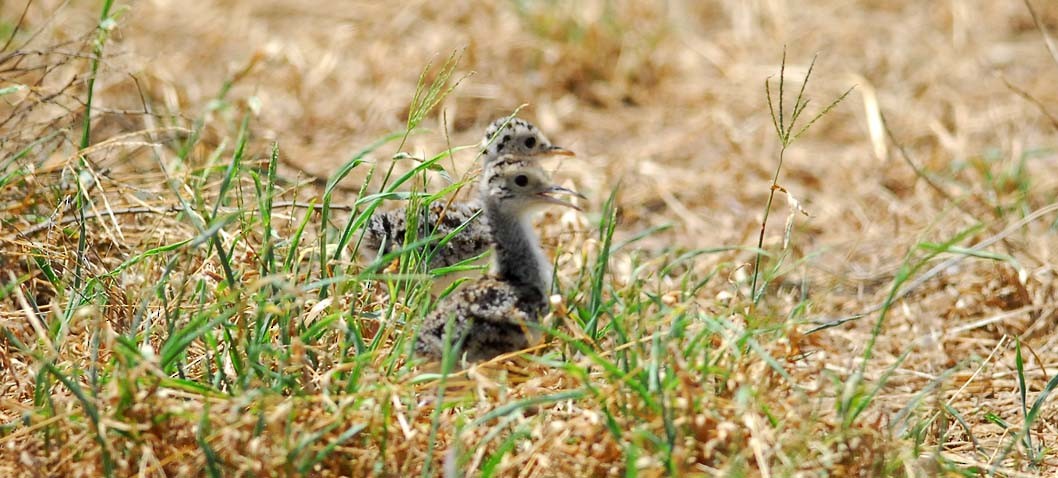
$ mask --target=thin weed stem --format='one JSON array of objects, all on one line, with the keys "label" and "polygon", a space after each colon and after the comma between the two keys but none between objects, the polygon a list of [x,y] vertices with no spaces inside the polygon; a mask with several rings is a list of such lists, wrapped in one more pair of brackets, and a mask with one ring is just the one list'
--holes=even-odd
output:
[{"label": "thin weed stem", "polygon": [[761,279],[761,262],[765,254],[764,241],[766,230],[776,191],[785,189],[778,183],[787,150],[795,140],[808,130],[815,122],[828,113],[846,98],[853,88],[850,88],[830,103],[793,135],[794,127],[809,103],[806,93],[806,88],[814,68],[818,55],[814,56],[803,79],[789,118],[784,114],[785,71],[787,55],[784,47],[779,71],[777,108],[770,87],[771,77],[765,79],[764,86],[766,98],[773,125],[780,143],[778,160],[771,183],[762,218],[754,261],[750,292],[751,302],[755,307],[763,296],[767,286],[767,280],[758,288],[758,283]]}]

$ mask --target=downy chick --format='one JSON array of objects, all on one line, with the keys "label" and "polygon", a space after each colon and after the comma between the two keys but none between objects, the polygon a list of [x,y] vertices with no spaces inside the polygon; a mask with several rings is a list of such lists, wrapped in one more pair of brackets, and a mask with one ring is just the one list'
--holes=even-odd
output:
[{"label": "downy chick", "polygon": [[551,288],[551,268],[531,224],[531,215],[544,206],[556,205],[578,209],[573,203],[553,197],[557,195],[583,196],[571,190],[555,185],[535,161],[524,156],[505,155],[484,169],[481,181],[480,195],[485,217],[491,226],[490,244],[493,249],[491,272],[484,277],[459,289],[439,303],[436,309],[426,317],[414,349],[419,353],[430,358],[440,358],[445,348],[446,327],[450,332],[447,342],[456,350],[463,352],[470,361],[484,360],[527,347],[531,342],[531,326],[549,311],[548,294]]},{"label": "downy chick", "polygon": [[[529,122],[518,118],[503,117],[494,121],[487,129],[481,145],[482,168],[486,167],[506,154],[514,154],[526,159],[537,159],[557,155],[574,156],[573,152],[552,144],[541,131]],[[359,250],[365,259],[372,260],[380,254],[390,253],[404,246],[407,229],[408,210],[402,207],[391,211],[376,213],[369,219]],[[434,236],[444,238],[473,219],[481,209],[481,202],[473,200],[468,202],[432,202],[422,210],[418,219],[418,239]],[[452,265],[479,255],[488,249],[491,235],[487,218],[480,217],[475,221],[471,222],[448,242],[433,253],[430,265],[431,269]],[[425,247],[437,247],[435,242]]]}]

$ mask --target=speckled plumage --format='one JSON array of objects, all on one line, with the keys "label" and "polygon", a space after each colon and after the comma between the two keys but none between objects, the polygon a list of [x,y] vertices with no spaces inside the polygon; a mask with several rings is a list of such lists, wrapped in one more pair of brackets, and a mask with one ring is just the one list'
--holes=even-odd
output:
[{"label": "speckled plumage", "polygon": [[[482,141],[482,166],[486,167],[505,154],[515,154],[523,158],[537,158],[549,155],[572,155],[568,150],[552,145],[539,129],[527,121],[517,118],[504,117],[491,122]],[[381,254],[387,254],[404,246],[408,213],[406,207],[374,214],[367,224],[359,251],[369,261]],[[487,218],[481,215],[447,243],[433,254],[430,267],[435,268],[452,265],[481,254],[488,249],[491,235]],[[432,202],[419,215],[419,228],[417,238],[421,239],[434,235],[440,238],[445,237],[467,222],[472,220],[481,208],[479,201],[461,203]]]},{"label": "speckled plumage", "polygon": [[451,318],[449,342],[454,349],[465,351],[467,360],[474,361],[486,360],[502,354],[526,348],[531,344],[532,331],[527,325],[536,322],[549,311],[546,297],[533,288],[518,287],[493,277],[486,277],[467,285],[450,295],[427,317],[416,344],[416,351],[425,356],[436,359],[441,357],[445,348],[445,327]]},{"label": "speckled plumage", "polygon": [[569,203],[552,198],[548,194],[577,194],[566,189],[553,185],[546,173],[531,160],[523,156],[505,155],[484,169],[481,187],[481,196],[485,215],[493,226],[491,245],[494,249],[492,270],[489,275],[460,289],[440,303],[425,319],[415,346],[417,352],[430,358],[440,358],[444,350],[446,329],[450,333],[448,342],[465,354],[468,360],[483,360],[527,347],[531,341],[532,325],[549,311],[548,294],[551,287],[550,264],[540,247],[529,221],[531,213],[543,205],[554,204],[576,207]]},{"label": "speckled plumage", "polygon": [[[448,243],[436,251],[432,257],[430,268],[436,268],[451,265],[479,255],[488,249],[490,232],[487,222],[483,217],[479,217],[480,206],[475,203],[445,203],[437,201],[430,204],[421,211],[419,218],[417,239],[423,239],[435,235],[439,238],[443,238],[464,224],[470,222],[460,233],[453,236]],[[408,224],[406,207],[393,211],[375,214],[370,218],[359,250],[369,259],[374,259],[379,252],[386,254],[403,247]]]}]

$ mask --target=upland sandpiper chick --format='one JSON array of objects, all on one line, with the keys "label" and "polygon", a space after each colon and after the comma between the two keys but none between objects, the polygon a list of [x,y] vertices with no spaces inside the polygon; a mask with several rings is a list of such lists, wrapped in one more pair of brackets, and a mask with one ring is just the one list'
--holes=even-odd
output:
[{"label": "upland sandpiper chick", "polygon": [[539,129],[530,122],[520,118],[502,117],[492,122],[487,128],[481,144],[482,152],[482,163],[483,167],[507,154],[512,154],[530,158],[544,157],[556,155],[569,156],[575,156],[573,152],[562,147],[553,145]]},{"label": "upland sandpiper chick", "polygon": [[[541,248],[531,223],[532,214],[546,205],[556,205],[578,209],[573,203],[553,197],[557,195],[583,196],[573,191],[553,184],[545,171],[525,156],[505,155],[484,169],[481,180],[480,195],[485,217],[491,226],[490,244],[493,249],[493,264],[489,274],[446,297],[425,319],[414,349],[419,353],[430,358],[441,358],[447,342],[456,351],[472,361],[483,360],[528,347],[531,341],[532,325],[548,312],[552,273],[550,263]],[[450,333],[446,341],[446,330]]]},{"label": "upland sandpiper chick", "polygon": [[[432,202],[423,209],[418,218],[418,240],[433,236],[444,238],[465,224],[465,228],[432,254],[431,269],[455,264],[479,255],[488,249],[490,242],[490,229],[486,218],[480,216],[477,221],[472,221],[482,208],[479,201],[474,200],[467,202]],[[518,118],[503,117],[494,121],[487,129],[481,145],[482,168],[487,166],[505,154],[514,154],[526,159],[537,159],[557,155],[573,156],[573,152],[561,147],[553,145],[539,129],[529,122]],[[403,208],[375,214],[369,219],[359,251],[366,260],[373,260],[379,253],[386,254],[404,247],[407,226],[408,210]],[[425,247],[437,247],[436,241]]]}]

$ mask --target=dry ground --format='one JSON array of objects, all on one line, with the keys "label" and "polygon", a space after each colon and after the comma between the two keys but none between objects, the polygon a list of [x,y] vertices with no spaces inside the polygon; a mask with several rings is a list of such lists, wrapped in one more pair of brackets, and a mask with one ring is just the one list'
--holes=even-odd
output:
[{"label": "dry ground", "polygon": [[[80,148],[92,42],[101,7],[94,2],[0,1],[0,41],[19,30],[0,53],[0,298],[0,474],[22,476],[235,474],[340,476],[436,474],[471,468],[502,476],[714,474],[1055,474],[1058,406],[1044,398],[1026,433],[1025,415],[1058,372],[1058,60],[1022,0],[906,1],[437,2],[143,1],[115,3],[95,86],[89,148]],[[486,123],[527,103],[521,113],[579,156],[554,165],[556,176],[592,197],[585,215],[546,216],[541,229],[558,252],[568,302],[567,342],[497,363],[440,382],[407,363],[400,332],[426,302],[381,286],[325,300],[309,288],[280,305],[300,324],[338,318],[316,341],[232,338],[210,321],[175,362],[158,364],[167,342],[184,327],[195,329],[194,311],[237,302],[232,322],[261,320],[261,301],[225,297],[223,260],[200,243],[146,256],[144,251],[207,235],[179,208],[178,195],[209,212],[248,117],[245,167],[265,176],[273,141],[280,145],[276,201],[321,199],[321,183],[365,145],[404,127],[420,72],[433,61],[429,82],[453,50],[460,55],[450,85],[463,78],[402,148],[419,157],[478,141]],[[806,119],[852,86],[854,91],[786,150],[765,241],[767,292],[754,306],[750,291],[755,247],[780,149],[763,86],[769,77],[773,95],[785,45],[786,114],[815,54]],[[619,183],[615,244],[657,230],[611,255],[605,294],[617,315],[645,303],[635,340],[618,347],[612,330],[603,339],[578,329],[577,303],[590,300],[579,274],[598,260],[604,201]],[[280,287],[317,282],[320,215],[289,207],[275,211],[276,236],[288,239],[307,217],[301,270],[277,275]],[[218,236],[247,289],[259,294],[260,225],[239,217]],[[238,369],[241,340],[282,350],[256,374]],[[253,175],[239,175],[225,208],[257,209]],[[360,166],[341,182],[334,204],[351,204],[368,175]],[[1058,3],[1034,0],[1038,26],[1058,36]],[[682,326],[709,345],[699,363],[677,352],[702,346],[689,338],[658,344]],[[347,326],[381,339],[359,360],[350,349]],[[452,177],[472,171],[473,153],[465,150],[441,161]],[[387,169],[398,143],[389,143],[365,158]],[[90,202],[83,232],[75,218],[79,185]],[[865,317],[811,333],[819,323],[863,312]],[[383,317],[364,327],[349,307]],[[358,271],[347,256],[328,268]],[[785,198],[795,197],[808,215],[796,214]],[[616,358],[625,345],[639,358]],[[187,313],[165,326],[173,310]],[[378,190],[381,173],[365,189]],[[432,190],[445,183],[432,173]]]}]

